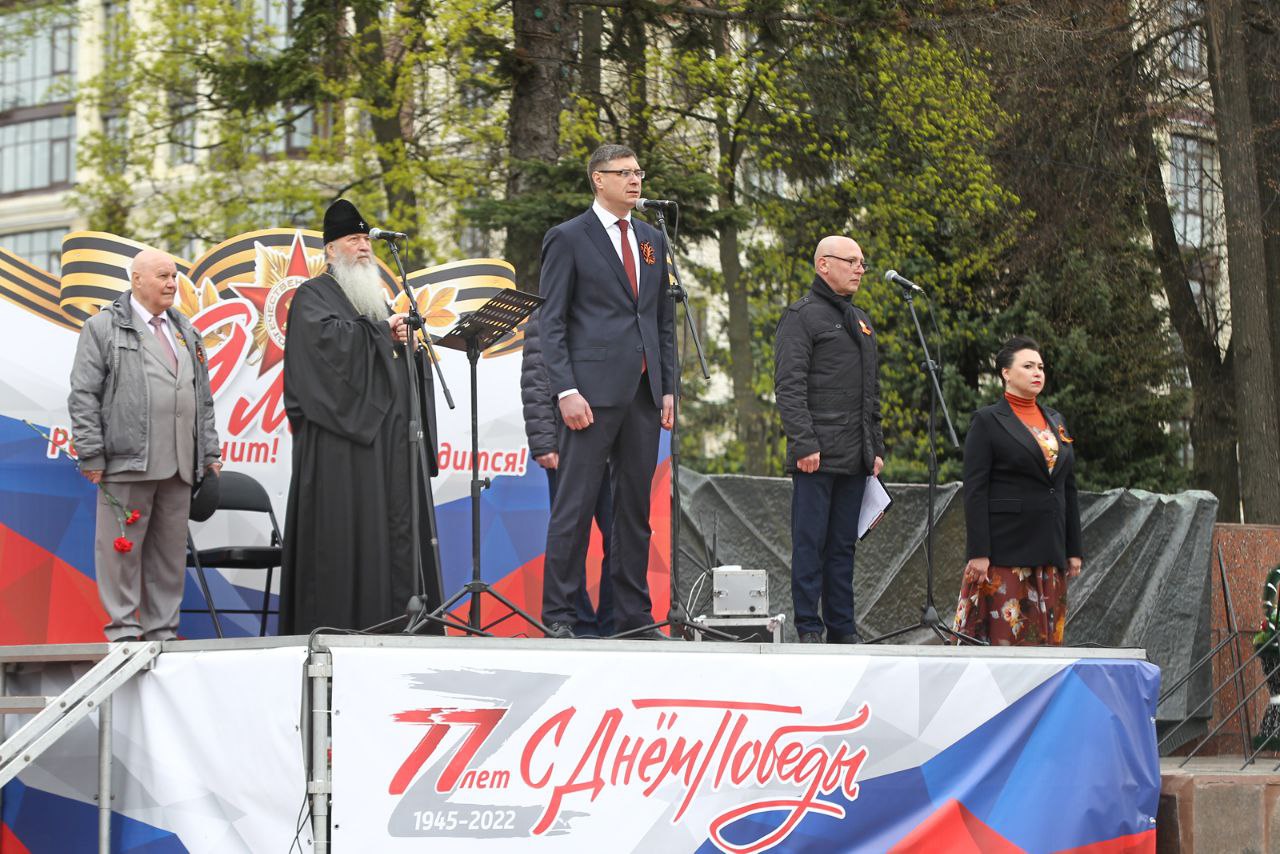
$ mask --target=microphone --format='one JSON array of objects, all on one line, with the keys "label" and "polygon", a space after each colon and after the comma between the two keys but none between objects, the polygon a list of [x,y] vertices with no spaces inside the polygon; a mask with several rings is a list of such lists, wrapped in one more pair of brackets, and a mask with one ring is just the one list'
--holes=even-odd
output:
[{"label": "microphone", "polygon": [[673,200],[661,200],[638,198],[635,204],[635,209],[640,211],[664,209],[673,209],[678,207],[678,203]]},{"label": "microphone", "polygon": [[884,278],[887,281],[923,294],[924,290],[913,282],[897,273],[897,271],[890,269],[885,274]]},{"label": "microphone", "polygon": [[404,233],[377,228],[371,228],[368,233],[369,239],[374,240],[380,239],[390,242],[398,240],[407,239],[407,235]]}]

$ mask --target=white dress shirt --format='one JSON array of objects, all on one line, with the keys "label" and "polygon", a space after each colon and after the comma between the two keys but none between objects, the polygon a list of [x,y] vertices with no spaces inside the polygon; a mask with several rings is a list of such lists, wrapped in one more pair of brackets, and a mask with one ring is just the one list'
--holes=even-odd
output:
[{"label": "white dress shirt", "polygon": [[[621,231],[618,225],[618,217],[601,206],[599,202],[595,201],[592,206],[592,210],[600,220],[610,238],[612,245],[620,261],[622,260]],[[628,224],[628,240],[638,281],[640,266],[640,260],[638,244],[633,227],[630,210],[624,218]]]}]

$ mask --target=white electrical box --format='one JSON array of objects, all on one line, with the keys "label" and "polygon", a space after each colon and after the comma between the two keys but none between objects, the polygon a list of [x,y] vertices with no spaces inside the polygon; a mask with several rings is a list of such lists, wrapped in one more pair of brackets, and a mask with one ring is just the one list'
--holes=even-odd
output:
[{"label": "white electrical box", "polygon": [[713,569],[712,611],[714,616],[766,616],[769,611],[768,579],[766,570],[743,569],[739,566],[721,566]]}]

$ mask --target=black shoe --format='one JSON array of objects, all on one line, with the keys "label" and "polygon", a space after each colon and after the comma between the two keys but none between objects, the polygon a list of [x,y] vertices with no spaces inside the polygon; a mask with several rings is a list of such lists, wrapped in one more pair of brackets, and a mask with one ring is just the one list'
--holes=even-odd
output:
[{"label": "black shoe", "polygon": [[802,632],[799,636],[799,643],[820,644],[823,642],[821,634],[818,632]]},{"label": "black shoe", "polygon": [[115,638],[110,641],[112,643],[137,642],[141,640],[139,636],[135,635],[126,635]]},{"label": "black shoe", "polygon": [[553,622],[547,625],[546,637],[554,639],[572,639],[575,637],[572,625],[566,622]]},{"label": "black shoe", "polygon": [[677,638],[671,637],[663,633],[658,628],[652,628],[636,634],[630,635],[622,639],[629,640],[662,641],[667,641],[680,640]]},{"label": "black shoe", "polygon": [[842,634],[835,636],[829,642],[839,644],[852,644],[856,645],[866,643],[856,630],[854,632],[846,634]]}]

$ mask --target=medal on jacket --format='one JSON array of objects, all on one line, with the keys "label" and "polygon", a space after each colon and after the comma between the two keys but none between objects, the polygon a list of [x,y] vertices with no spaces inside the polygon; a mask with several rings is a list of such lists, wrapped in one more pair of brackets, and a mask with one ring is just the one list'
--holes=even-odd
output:
[{"label": "medal on jacket", "polygon": [[1074,440],[1068,436],[1065,431],[1065,426],[1060,424],[1057,429],[1058,433],[1060,439],[1067,444],[1073,444]]},{"label": "medal on jacket", "polygon": [[858,320],[859,326],[864,335],[871,335],[872,331],[860,317]]},{"label": "medal on jacket", "polygon": [[647,241],[639,243],[640,256],[645,264],[651,266],[655,264],[656,258],[653,245]]}]

